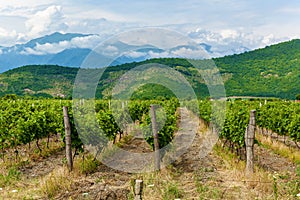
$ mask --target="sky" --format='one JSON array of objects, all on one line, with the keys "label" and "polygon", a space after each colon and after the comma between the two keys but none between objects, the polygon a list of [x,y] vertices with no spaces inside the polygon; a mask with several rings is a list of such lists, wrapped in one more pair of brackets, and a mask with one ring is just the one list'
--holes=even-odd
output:
[{"label": "sky", "polygon": [[130,0],[117,1],[115,0],[49,0],[45,1],[35,0],[0,0],[0,46],[11,46],[17,43],[23,43],[31,39],[35,38],[58,31],[64,33],[68,32],[96,34],[107,36],[138,27],[163,27],[178,31],[193,38],[198,42],[218,43],[226,45],[230,40],[230,43],[239,42],[252,48],[265,46],[270,44],[295,38],[300,38],[300,0],[294,0],[285,1],[281,0],[188,0],[183,1],[179,0],[154,0],[150,1]]}]

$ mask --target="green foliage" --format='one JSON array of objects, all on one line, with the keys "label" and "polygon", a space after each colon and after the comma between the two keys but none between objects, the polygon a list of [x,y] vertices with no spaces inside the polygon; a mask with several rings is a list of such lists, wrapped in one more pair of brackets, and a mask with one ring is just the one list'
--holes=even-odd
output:
[{"label": "green foliage", "polygon": [[101,110],[97,113],[97,119],[100,126],[107,138],[108,136],[109,140],[114,140],[115,137],[117,133],[119,133],[121,130],[117,123],[116,122],[113,116],[111,111],[109,110],[105,111]]},{"label": "green foliage", "polygon": [[94,157],[90,155],[86,155],[88,156],[85,156],[81,159],[76,160],[74,164],[75,171],[76,169],[81,174],[87,174],[94,173],[99,165],[99,161],[94,159]]},{"label": "green foliage", "polygon": [[[63,141],[65,137],[62,108],[64,106],[72,107],[70,101],[52,100],[29,100],[20,99],[16,100],[1,100],[0,109],[0,148],[16,147],[17,145],[26,144],[32,141],[38,141],[40,139],[47,137],[52,134],[62,133],[61,134]],[[73,114],[71,109],[69,109],[69,117],[71,125],[72,136],[72,146],[76,149],[82,150],[82,143],[78,135],[74,122]]]},{"label": "green foliage", "polygon": [[1,99],[6,100],[17,100],[18,98],[19,97],[15,94],[8,94],[4,95]]},{"label": "green foliage", "polygon": [[71,94],[72,90],[72,86],[74,82],[78,69],[79,68],[75,68],[63,67],[55,65],[30,65],[10,70],[0,75],[0,96],[7,94],[16,94],[20,96],[24,96],[26,95],[31,96],[34,98],[52,98],[63,94],[67,96]]},{"label": "green foliage", "polygon": [[163,199],[164,200],[176,199],[181,198],[183,197],[184,191],[180,190],[177,185],[178,184],[172,183],[170,183],[166,185],[164,189],[162,197]]},{"label": "green foliage", "polygon": [[133,120],[139,120],[141,123],[141,127],[145,138],[148,143],[154,148],[154,143],[152,131],[151,117],[149,113],[150,107],[151,104],[155,105],[156,119],[157,123],[159,144],[160,148],[165,146],[170,143],[173,138],[175,132],[177,128],[177,115],[176,111],[179,104],[178,99],[170,99],[172,100],[164,101],[153,100],[149,101],[134,101],[129,104],[129,110],[131,114]]},{"label": "green foliage", "polygon": [[[37,141],[50,135],[60,133],[64,142],[65,136],[62,107],[67,105],[71,129],[71,133],[72,146],[77,152],[82,150],[83,143],[87,144],[91,144],[98,147],[99,153],[108,142],[114,140],[117,134],[123,132],[128,124],[136,120],[140,120],[142,126],[148,128],[145,132],[146,140],[153,145],[153,138],[151,132],[149,113],[150,105],[155,104],[163,105],[162,106],[167,115],[161,117],[158,111],[158,120],[161,125],[159,128],[159,140],[161,147],[166,146],[172,139],[176,128],[177,115],[176,110],[179,105],[178,100],[174,99],[162,101],[157,100],[141,101],[131,101],[128,105],[128,113],[123,107],[126,103],[121,101],[101,100],[97,100],[94,108],[93,101],[85,100],[87,101],[80,100],[80,105],[72,107],[72,102],[67,100],[29,100],[19,99],[15,100],[1,100],[0,109],[0,149],[7,148],[13,148],[19,145],[28,143],[33,141]],[[109,108],[111,103],[114,108],[114,112]]]},{"label": "green foliage", "polygon": [[233,103],[228,103],[227,106],[228,106],[226,110],[226,117],[224,125],[222,130],[220,134],[220,137],[231,142],[232,142],[238,146],[238,148],[241,148],[245,146],[245,140],[244,135],[249,122],[249,110],[247,106],[242,102],[237,102]]},{"label": "green foliage", "polygon": [[299,85],[299,72],[300,62],[299,58],[300,52],[300,40],[294,40],[282,43],[253,51],[248,52],[238,55],[226,56],[222,58],[213,59],[222,74],[229,73],[233,76],[225,83],[227,96],[251,96],[276,97],[294,99],[296,95],[300,93],[298,85]]},{"label": "green foliage", "polygon": [[[281,135],[289,136],[293,141],[300,142],[300,103],[296,103],[291,101],[269,99],[271,100],[264,99],[259,100],[242,100],[228,101],[226,104],[226,116],[225,121],[222,127],[216,127],[219,131],[219,137],[225,140],[225,143],[229,142],[230,146],[237,150],[245,147],[244,137],[249,121],[250,110],[255,109],[256,111],[256,124],[260,127],[265,128]],[[200,116],[207,124],[217,119],[212,119],[212,106],[216,106],[216,104],[212,104],[212,102],[207,100],[206,101],[200,100],[197,108],[197,103],[192,101],[185,101],[183,105]]]},{"label": "green foliage", "polygon": [[21,173],[15,166],[13,166],[9,168],[7,174],[0,174],[0,187],[3,187],[8,185],[14,182],[14,181],[18,181],[20,179]]},{"label": "green foliage", "polygon": [[[10,99],[1,99],[0,110],[0,149],[11,148],[47,137],[52,134],[61,133],[63,140],[65,136],[62,108],[64,106],[68,106],[72,135],[72,147],[78,150],[82,150],[82,143],[88,143],[99,147],[99,153],[109,140],[114,140],[117,134],[123,132],[128,124],[138,120],[142,129],[145,138],[148,143],[153,146],[153,140],[150,113],[149,115],[150,105],[156,105],[156,113],[158,128],[158,134],[160,149],[170,143],[177,128],[177,122],[178,116],[177,109],[180,105],[178,99],[163,100],[146,100],[142,101],[138,100],[126,102],[119,100],[96,100],[96,102],[88,100],[84,101],[80,100],[80,105],[72,107],[72,102],[67,100],[34,100],[18,99],[14,100]],[[227,102],[226,117],[223,127],[218,127],[220,137],[234,145],[234,147],[239,149],[244,147],[244,134],[249,122],[249,113],[251,109],[256,109],[256,124],[261,127],[266,128],[281,135],[286,135],[296,142],[300,142],[300,104],[295,102],[278,100],[255,100],[251,101],[243,100],[236,100],[232,102]],[[194,101],[184,101],[182,106],[185,106],[196,113],[208,123],[212,122],[215,123],[216,117],[212,115],[212,106],[216,106],[215,101],[204,100]],[[113,110],[109,109],[111,106]]]},{"label": "green foliage", "polygon": [[[241,54],[222,57],[213,59],[223,79],[227,96],[248,96],[271,97],[276,97],[288,99],[295,99],[296,95],[300,94],[299,84],[300,50],[300,40],[294,40]],[[10,70],[0,75],[0,96],[7,94],[14,94],[22,96],[28,95],[37,98],[59,97],[62,93],[66,97],[70,97],[72,93],[72,89],[78,68],[61,67],[54,65],[30,65]],[[187,59],[171,58],[157,58],[139,62],[129,63],[105,68],[102,76],[99,81],[95,96],[98,98],[111,99],[112,89],[121,76],[130,70],[140,65],[155,63],[170,67],[182,74],[192,87],[197,97],[203,99],[210,96],[209,90],[202,76],[203,72],[192,65],[193,61],[189,62]],[[154,99],[163,97],[168,99],[175,96],[168,89],[161,86],[148,84],[143,86],[133,94],[132,99]],[[204,68],[210,74],[215,74],[219,72]],[[201,64],[205,65],[205,61],[196,61]],[[95,69],[88,69],[93,75]]]},{"label": "green foliage", "polygon": [[165,87],[160,85],[154,84],[146,84],[141,87],[136,91],[132,94],[131,99],[134,100],[138,100],[136,99],[143,100],[150,100],[155,99],[162,100],[167,99],[176,98],[172,91]]}]

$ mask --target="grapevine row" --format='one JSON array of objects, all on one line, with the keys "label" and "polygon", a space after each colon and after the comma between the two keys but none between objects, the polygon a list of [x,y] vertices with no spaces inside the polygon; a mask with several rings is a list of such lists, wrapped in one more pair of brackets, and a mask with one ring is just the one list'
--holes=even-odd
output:
[{"label": "grapevine row", "polygon": [[[77,149],[81,148],[86,136],[93,136],[98,137],[101,135],[109,140],[113,140],[118,133],[122,132],[125,128],[126,124],[139,120],[147,141],[152,144],[153,139],[151,134],[149,134],[150,128],[149,108],[151,104],[159,104],[163,109],[165,114],[160,114],[160,108],[157,113],[158,119],[163,121],[165,126],[159,127],[159,140],[162,147],[172,140],[174,131],[176,130],[176,110],[179,102],[175,99],[167,101],[131,101],[127,103],[120,101],[111,102],[107,100],[96,100],[95,102],[83,101],[79,104],[75,104],[73,108],[72,101],[54,100],[31,100],[19,99],[17,100],[1,100],[0,109],[0,149],[12,148],[35,141],[38,147],[38,141],[43,138],[59,133],[64,141],[64,131],[62,107],[66,105],[69,109],[69,115],[72,132],[72,145]],[[84,106],[90,103],[94,106]],[[92,115],[85,115],[90,112],[94,114]],[[92,112],[87,109],[92,108]],[[82,124],[86,126],[77,126]],[[85,117],[77,117],[81,115]],[[162,120],[161,116],[165,116]],[[109,108],[114,106],[114,109]],[[100,131],[99,126],[102,131]]]},{"label": "grapevine row", "polygon": [[[225,142],[229,142],[234,144],[235,148],[243,148],[245,144],[244,139],[245,132],[249,122],[249,116],[250,110],[255,109],[256,111],[256,123],[258,127],[275,132],[281,135],[289,136],[293,141],[298,142],[300,141],[300,103],[293,102],[289,101],[277,100],[237,100],[226,102],[226,111],[221,110],[220,112],[225,112],[225,118],[219,133],[220,138],[225,140]],[[186,106],[195,113],[197,113],[208,125],[218,113],[212,114],[212,101],[205,100],[207,101],[199,101],[198,108],[196,103],[186,102],[185,105]]]}]

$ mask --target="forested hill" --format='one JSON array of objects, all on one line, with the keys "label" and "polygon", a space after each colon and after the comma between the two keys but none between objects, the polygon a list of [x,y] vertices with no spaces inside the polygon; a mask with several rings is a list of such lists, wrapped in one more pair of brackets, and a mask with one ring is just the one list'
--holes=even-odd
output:
[{"label": "forested hill", "polygon": [[226,83],[226,90],[229,95],[239,95],[267,96],[271,96],[294,99],[295,95],[300,93],[300,40],[299,39],[270,46],[265,48],[237,55],[223,57],[223,58],[214,59],[216,64],[221,72],[231,74],[232,76]]},{"label": "forested hill", "polygon": [[[219,70],[224,80],[227,96],[243,96],[276,97],[294,99],[296,95],[300,93],[300,40],[293,40],[291,41],[282,43],[237,55],[228,56],[214,59],[215,63]],[[49,65],[33,65],[17,68],[0,74],[0,95],[11,94],[48,97],[70,97],[72,93],[73,85],[78,69],[74,68]],[[147,63],[159,63],[167,65],[182,73],[194,88],[197,94],[202,97],[207,97],[209,94],[200,74],[192,68],[191,64],[185,60],[172,58],[162,58],[149,60],[137,63],[131,63],[107,68],[99,83],[96,96],[100,98],[108,98],[111,90],[120,76],[129,70],[139,65]],[[162,96],[167,92],[167,97],[173,96],[168,89],[161,86],[150,85],[146,85],[134,94],[134,98],[148,98]]]}]

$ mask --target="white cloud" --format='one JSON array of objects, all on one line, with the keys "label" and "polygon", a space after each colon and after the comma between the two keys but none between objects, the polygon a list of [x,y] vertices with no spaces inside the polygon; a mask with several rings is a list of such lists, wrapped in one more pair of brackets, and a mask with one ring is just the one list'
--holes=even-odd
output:
[{"label": "white cloud", "polygon": [[206,51],[202,49],[197,48],[195,49],[183,47],[181,48],[180,48],[176,50],[171,52],[171,55],[176,55],[174,56],[178,57],[193,59],[198,59],[209,58],[209,57]]},{"label": "white cloud", "polygon": [[39,44],[37,43],[35,48],[33,49],[37,52],[39,52],[43,54],[53,54],[58,53],[66,49],[70,48],[72,43],[69,41],[61,41],[58,43],[51,43]]},{"label": "white cloud", "polygon": [[[201,1],[189,0],[183,3],[177,0],[143,2],[134,0],[123,3],[105,0],[101,1],[74,1],[68,0],[64,1],[54,0],[49,0],[46,2],[38,0],[28,0],[24,1],[16,0],[0,0],[0,23],[2,28],[0,28],[0,45],[8,46],[16,43],[25,42],[31,39],[58,31],[63,32],[94,33],[111,37],[113,35],[127,30],[131,28],[143,27],[149,25],[155,26],[168,27],[176,31],[181,30],[186,34],[190,32],[190,36],[199,43],[202,42],[214,45],[220,45],[224,48],[235,48],[238,44],[252,48],[262,47],[283,40],[279,38],[295,38],[300,37],[299,19],[300,15],[300,5],[298,1],[294,0],[287,3],[283,1],[267,2],[262,2],[258,0],[250,1],[226,0],[205,0]],[[39,53],[44,52],[41,50],[59,49],[64,44],[56,44],[58,45],[42,46],[35,50]],[[192,25],[179,27],[183,24],[193,21],[193,26],[203,27],[203,29],[193,29]],[[273,38],[268,36],[273,33]],[[84,44],[84,42],[78,41],[79,43]],[[92,44],[86,44],[87,47]]]},{"label": "white cloud", "polygon": [[123,22],[127,21],[128,22],[133,20],[133,19],[128,18],[114,12],[102,9],[98,7],[88,7],[88,10],[87,7],[85,9],[77,8],[77,15],[75,16],[76,15],[72,16],[78,20],[85,18],[86,19],[100,19],[102,18],[107,19],[110,21],[119,22]]},{"label": "white cloud", "polygon": [[15,30],[11,31],[9,31],[1,27],[0,28],[0,44],[5,46],[10,44],[18,39],[20,36]]},{"label": "white cloud", "polygon": [[274,38],[275,39],[273,34],[269,34],[271,35],[264,36],[262,40],[263,44],[265,44],[266,45],[271,43],[274,42]]},{"label": "white cloud", "polygon": [[89,35],[91,36],[80,37],[76,37],[71,40],[72,46],[80,48],[88,48],[92,49],[93,48],[102,41],[102,38],[100,36],[96,35]]},{"label": "white cloud", "polygon": [[[29,7],[27,6],[33,7],[40,6],[42,4],[40,0],[28,0],[24,1],[16,0],[8,0],[10,1],[4,0],[0,0],[0,3],[1,7]],[[54,3],[58,1],[55,0],[47,0],[47,3]]]},{"label": "white cloud", "polygon": [[158,52],[149,51],[148,53],[151,58],[162,58],[173,57],[170,52],[167,51],[158,53]]},{"label": "white cloud", "polygon": [[63,18],[63,15],[61,6],[52,5],[43,10],[37,11],[34,15],[30,16],[28,20],[24,23],[28,31],[27,34],[28,36],[33,37],[39,36],[46,33],[51,32],[64,30],[67,26],[62,22]]},{"label": "white cloud", "polygon": [[220,34],[224,39],[229,38],[236,38],[240,35],[239,34],[236,30],[226,29],[225,30],[221,30],[220,33]]},{"label": "white cloud", "polygon": [[22,52],[21,50],[20,54],[29,55],[44,55],[44,53],[40,51],[38,51],[32,48],[26,47],[28,48],[25,48]]},{"label": "white cloud", "polygon": [[300,11],[300,7],[298,6],[296,7],[287,6],[283,7],[279,9],[278,10],[279,13],[288,14],[294,14],[299,15]]},{"label": "white cloud", "polygon": [[14,17],[14,16],[21,17],[25,17],[23,18],[29,17],[35,13],[36,12],[36,8],[35,7],[19,6],[6,6],[8,7],[4,7],[0,8],[1,17],[2,16],[7,16]]},{"label": "white cloud", "polygon": [[53,54],[58,53],[66,49],[75,48],[86,48],[93,49],[101,40],[100,36],[94,35],[89,35],[91,36],[77,37],[73,38],[69,41],[64,40],[57,43],[51,43],[39,44],[38,42],[34,48],[26,48],[20,53],[23,54],[31,54],[38,55]]},{"label": "white cloud", "polygon": [[119,50],[116,46],[112,45],[107,45],[107,47],[105,43],[103,47],[104,48],[98,47],[97,46],[96,51],[100,51],[99,53],[104,55],[106,56],[113,57],[119,55]]},{"label": "white cloud", "polygon": [[[265,36],[257,33],[247,31],[243,29],[239,30],[239,29],[233,30],[235,29],[224,29],[212,31],[204,30],[206,29],[197,28],[187,34],[198,43],[205,43],[212,46],[212,51],[219,50],[222,56],[222,52],[226,52],[237,53],[242,52],[243,47],[246,47],[250,49],[254,49],[259,48],[286,40],[288,39],[286,38],[277,37],[273,34],[269,34]],[[236,52],[233,51],[236,49]]]},{"label": "white cloud", "polygon": [[143,57],[147,55],[147,53],[143,52],[131,51],[124,54],[127,56],[128,56],[132,58],[136,58]]}]

